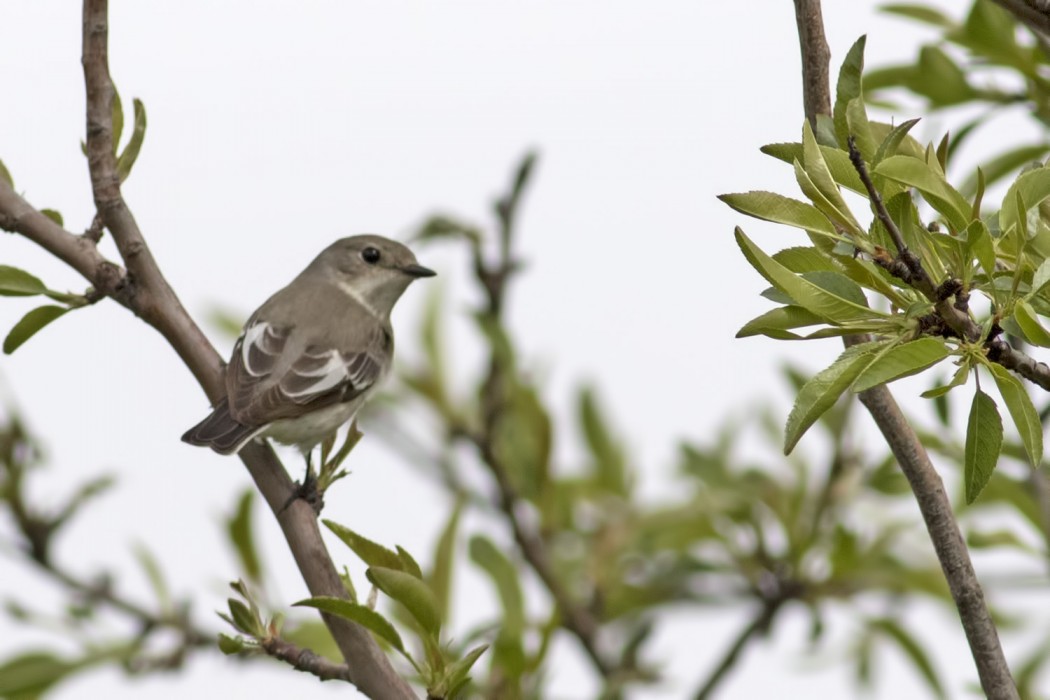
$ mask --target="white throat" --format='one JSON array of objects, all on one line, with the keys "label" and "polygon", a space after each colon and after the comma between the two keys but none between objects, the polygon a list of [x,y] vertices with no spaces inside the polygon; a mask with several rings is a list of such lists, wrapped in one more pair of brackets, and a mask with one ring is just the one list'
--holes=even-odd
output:
[{"label": "white throat", "polygon": [[337,283],[338,287],[348,296],[357,302],[372,316],[379,320],[383,320],[384,317],[379,312],[359,289],[355,288],[352,284],[344,280],[339,280]]}]

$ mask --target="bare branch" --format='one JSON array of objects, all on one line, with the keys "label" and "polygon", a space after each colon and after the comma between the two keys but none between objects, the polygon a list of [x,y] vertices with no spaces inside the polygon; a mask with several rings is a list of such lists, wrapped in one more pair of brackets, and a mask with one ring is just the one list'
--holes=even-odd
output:
[{"label": "bare branch", "polygon": [[832,111],[829,74],[830,52],[824,32],[820,0],[794,0],[796,18],[801,54],[804,110],[806,118],[815,131],[817,126],[816,121],[818,115],[830,115]]},{"label": "bare branch", "polygon": [[729,647],[722,659],[715,667],[694,696],[695,700],[707,700],[711,698],[721,683],[736,664],[743,651],[753,638],[768,633],[772,622],[785,600],[773,599],[764,603],[758,614],[742,629]]}]

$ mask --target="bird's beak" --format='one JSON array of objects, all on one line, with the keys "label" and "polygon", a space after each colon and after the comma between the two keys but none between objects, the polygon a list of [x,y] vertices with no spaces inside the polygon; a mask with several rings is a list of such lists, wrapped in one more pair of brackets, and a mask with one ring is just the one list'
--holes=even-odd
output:
[{"label": "bird's beak", "polygon": [[414,264],[407,265],[400,268],[402,272],[412,277],[417,278],[431,277],[438,274],[434,271],[418,264],[412,263]]}]

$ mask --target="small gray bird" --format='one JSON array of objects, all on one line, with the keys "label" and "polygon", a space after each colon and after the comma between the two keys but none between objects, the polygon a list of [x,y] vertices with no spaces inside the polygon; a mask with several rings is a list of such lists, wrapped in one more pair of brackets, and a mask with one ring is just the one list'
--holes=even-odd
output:
[{"label": "small gray bird", "polygon": [[437,274],[418,264],[412,252],[402,244],[377,235],[359,235],[339,240],[326,249],[290,284],[272,296],[251,316],[234,347],[225,378],[227,395],[204,420],[182,435],[183,442],[209,447],[221,454],[235,454],[253,437],[271,437],[281,443],[297,445],[307,457],[312,448],[353,417],[389,371],[394,347],[390,315],[394,305],[413,280]]}]

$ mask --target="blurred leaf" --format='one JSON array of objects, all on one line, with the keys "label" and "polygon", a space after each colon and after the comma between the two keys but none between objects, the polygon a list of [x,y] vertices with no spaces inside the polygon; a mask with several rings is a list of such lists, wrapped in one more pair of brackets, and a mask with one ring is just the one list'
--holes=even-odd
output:
[{"label": "blurred leaf", "polygon": [[[1013,228],[1023,226],[1022,216],[1027,210],[1038,206],[1050,196],[1050,168],[1043,167],[1021,174],[1010,186],[1002,201],[998,217],[1000,228],[1003,234],[1008,234]],[[1019,198],[1024,204],[1026,210],[1020,213],[1014,204]]]},{"label": "blurred leaf", "polygon": [[219,633],[217,642],[219,650],[226,655],[234,655],[243,652],[248,648],[243,639],[236,637],[232,637],[223,633]]},{"label": "blurred leaf", "polygon": [[[986,184],[991,184],[999,180],[1012,172],[1041,159],[1050,151],[1050,144],[1044,143],[1038,143],[1016,147],[1006,151],[983,163],[980,169],[983,174]],[[964,193],[976,193],[978,181],[976,173],[963,183],[960,189]]]},{"label": "blurred leaf", "polygon": [[42,294],[48,290],[40,279],[18,268],[0,264],[0,296],[29,296]]},{"label": "blurred leaf", "polygon": [[898,646],[905,654],[928,685],[933,693],[939,698],[947,697],[941,682],[929,656],[916,639],[892,618],[882,618],[870,621],[871,626],[880,631],[896,642]]},{"label": "blurred leaf", "polygon": [[956,23],[938,10],[928,5],[908,4],[887,4],[878,8],[883,12],[902,16],[946,29],[954,27]]},{"label": "blurred leaf", "polygon": [[[343,661],[342,653],[324,622],[317,617],[311,619],[297,620],[293,623],[287,623],[280,633],[282,638],[293,643],[310,650],[333,661],[339,662]],[[332,598],[336,600],[343,600],[340,598]],[[356,600],[350,602],[356,604]]]},{"label": "blurred leaf", "polygon": [[450,601],[459,519],[463,509],[464,499],[458,498],[453,508],[448,521],[442,532],[435,548],[433,564],[427,580],[438,601],[442,619],[449,619],[450,613]]},{"label": "blurred leaf", "polygon": [[380,614],[365,606],[355,604],[340,598],[318,596],[299,601],[292,605],[299,607],[311,607],[351,621],[361,625],[375,634],[405,656],[410,658],[406,651],[400,636],[391,623]]},{"label": "blurred leaf", "polygon": [[233,545],[239,561],[240,566],[249,580],[257,583],[261,581],[262,570],[252,531],[252,508],[254,496],[254,490],[250,488],[244,490],[239,499],[233,515],[226,520],[227,535]]},{"label": "blurred leaf", "polygon": [[585,388],[580,391],[578,403],[579,419],[582,430],[594,461],[594,468],[601,486],[618,495],[626,496],[628,492],[627,466],[623,450],[614,440],[605,418],[602,414],[593,390],[589,388]]},{"label": "blurred leaf", "polygon": [[[147,124],[145,108],[141,100],[136,97],[133,101],[134,111],[134,127],[132,135],[126,147],[117,159],[116,169],[120,182],[124,182],[129,175],[139,155],[143,142]],[[114,144],[118,143],[115,136]]]},{"label": "blurred leaf", "polygon": [[135,557],[145,573],[162,611],[167,612],[172,609],[170,594],[164,576],[156,559],[144,544],[138,543],[133,549]]},{"label": "blurred leaf", "polygon": [[809,204],[771,192],[759,191],[719,195],[718,198],[733,209],[747,215],[763,220],[795,227],[824,235],[837,240],[845,240],[845,237],[838,233],[828,217],[815,207]]},{"label": "blurred leaf", "polygon": [[885,345],[885,341],[866,343],[848,348],[837,358],[833,364],[810,379],[800,391],[788,419],[785,429],[784,453],[789,454],[802,436],[821,415],[830,408],[860,374],[872,361],[876,353]]},{"label": "blurred leaf", "polygon": [[929,99],[933,107],[943,107],[967,101],[975,96],[975,89],[969,85],[964,72],[946,53],[936,46],[926,45],[920,51],[917,69],[912,75],[908,87]]},{"label": "blurred leaf", "polygon": [[524,602],[517,571],[514,566],[492,542],[483,536],[476,536],[471,539],[469,546],[471,559],[487,573],[495,585],[503,606],[503,614],[500,630],[493,647],[494,657],[493,662],[505,672],[516,678],[524,672],[526,661],[522,638],[525,626]]},{"label": "blurred leaf", "polygon": [[948,356],[950,351],[942,340],[930,337],[925,337],[892,347],[875,358],[856,379],[850,390],[857,393],[885,383],[916,374],[936,364]]},{"label": "blurred leaf", "polygon": [[0,664],[0,697],[18,700],[29,700],[42,697],[46,691],[77,669],[78,665],[62,659],[47,651],[33,651],[23,653],[7,660]]},{"label": "blurred leaf", "polygon": [[26,314],[12,329],[5,338],[3,345],[4,354],[11,354],[38,331],[70,310],[69,308],[51,305],[36,308]]},{"label": "blurred leaf", "polygon": [[4,180],[13,190],[14,186],[13,179],[8,169],[4,164],[2,160],[0,160],[0,179]]},{"label": "blurred leaf", "polygon": [[463,238],[470,242],[475,248],[481,243],[481,235],[475,227],[445,216],[433,216],[427,220],[415,235],[414,240],[421,241],[445,238]]},{"label": "blurred leaf", "polygon": [[397,553],[361,536],[344,526],[329,520],[322,520],[325,526],[344,542],[361,560],[371,567],[384,567],[399,570],[403,568],[403,562]]},{"label": "blurred leaf", "polygon": [[441,628],[440,606],[432,591],[425,582],[404,571],[377,566],[370,566],[366,573],[369,581],[385,594],[405,607],[424,630],[436,639]]},{"label": "blurred leaf", "polygon": [[968,504],[973,503],[987,484],[996,466],[1001,448],[1003,435],[1001,419],[993,399],[979,389],[975,393],[969,416],[965,443],[964,476],[966,500]]}]

